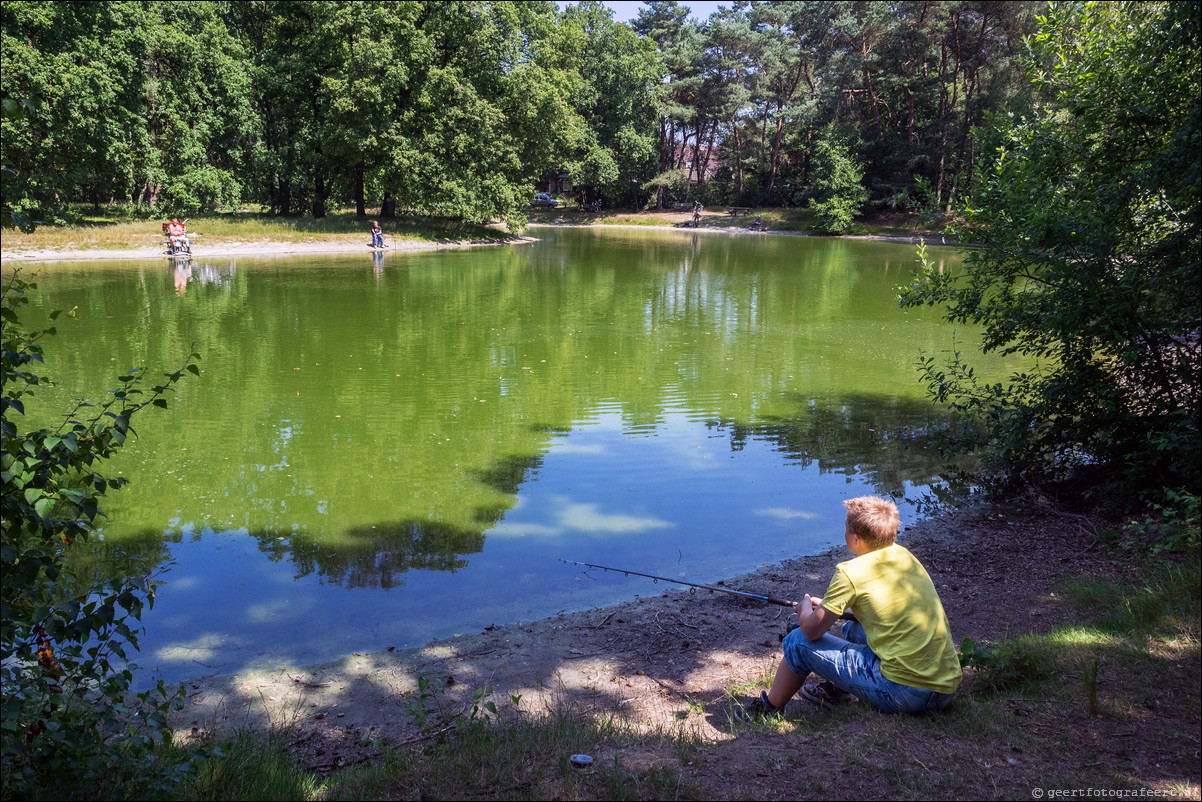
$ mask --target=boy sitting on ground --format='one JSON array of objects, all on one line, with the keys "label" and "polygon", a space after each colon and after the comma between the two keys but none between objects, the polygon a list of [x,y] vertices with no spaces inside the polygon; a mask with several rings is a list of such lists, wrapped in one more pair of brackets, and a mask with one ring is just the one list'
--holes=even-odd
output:
[{"label": "boy sitting on ground", "polygon": [[[947,708],[960,684],[962,673],[948,621],[933,582],[920,562],[906,549],[894,542],[901,525],[896,504],[878,497],[868,496],[844,501],[847,512],[845,540],[855,558],[839,564],[824,596],[818,600],[808,595],[795,607],[800,625],[783,639],[783,656],[770,689],[750,704],[735,711],[738,718],[760,716],[780,710],[800,689],[803,698],[828,708],[850,700],[852,694],[886,712],[922,713]],[[842,626],[842,639],[826,631],[848,609],[855,617]],[[814,683],[804,684],[811,671],[818,676]]]}]

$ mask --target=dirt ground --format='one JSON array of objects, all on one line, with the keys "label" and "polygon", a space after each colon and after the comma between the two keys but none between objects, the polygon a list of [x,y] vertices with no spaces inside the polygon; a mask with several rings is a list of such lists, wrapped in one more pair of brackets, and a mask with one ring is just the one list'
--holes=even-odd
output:
[{"label": "dirt ground", "polygon": [[[757,767],[786,747],[769,733],[736,732],[730,723],[731,688],[767,682],[779,658],[779,642],[790,616],[788,609],[724,594],[683,589],[658,596],[434,642],[419,649],[359,654],[331,664],[268,673],[206,678],[189,682],[187,707],[175,720],[181,734],[225,733],[236,727],[292,727],[292,750],[304,766],[323,772],[371,760],[377,753],[372,740],[400,744],[418,735],[409,713],[422,676],[446,703],[466,700],[476,688],[489,688],[503,716],[511,695],[521,694],[521,708],[528,712],[566,703],[580,711],[613,714],[648,730],[686,730],[726,749],[726,759],[706,762],[712,777],[699,770],[689,772],[692,782],[713,782],[714,798],[797,798],[796,788],[763,770],[733,790],[722,766],[743,761],[753,751]],[[898,539],[925,563],[942,597],[957,644],[964,635],[979,641],[1017,633],[1048,631],[1081,613],[1055,593],[1058,583],[1081,574],[1118,579],[1128,570],[1097,554],[1095,526],[1084,517],[1035,505],[997,509],[977,506],[906,527]],[[728,588],[785,598],[824,590],[836,562],[851,556],[840,550],[774,565],[724,583]],[[1176,751],[1180,771],[1197,787],[1197,744],[1164,744],[1153,726],[1136,741],[1144,750],[1132,758],[1132,741],[1123,742],[1123,760],[1161,764],[1164,750]],[[1185,729],[1196,728],[1196,712],[1159,710],[1164,719],[1193,716]],[[887,795],[885,787],[863,787],[864,798]],[[795,698],[788,709],[805,709],[808,703]],[[639,759],[627,753],[626,766]]]}]

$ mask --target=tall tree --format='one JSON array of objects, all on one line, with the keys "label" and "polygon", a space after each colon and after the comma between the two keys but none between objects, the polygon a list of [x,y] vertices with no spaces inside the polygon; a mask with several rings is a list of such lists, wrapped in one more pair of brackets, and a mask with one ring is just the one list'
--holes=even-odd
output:
[{"label": "tall tree", "polygon": [[17,205],[49,211],[69,202],[166,201],[181,211],[237,203],[242,193],[243,174],[255,131],[243,54],[221,20],[224,5],[163,2],[41,3],[6,2],[0,11],[0,38],[6,96],[40,99],[46,111],[36,116],[4,120],[3,147],[14,174],[6,177],[6,197],[17,197]]},{"label": "tall tree", "polygon": [[699,27],[689,19],[689,9],[674,0],[655,0],[646,4],[632,24],[634,30],[657,45],[664,67],[664,91],[659,105],[658,135],[659,180],[655,182],[657,189],[657,207],[662,208],[664,188],[671,174],[682,169],[685,158],[688,126],[694,121],[696,96],[702,80],[700,66],[704,44]]},{"label": "tall tree", "polygon": [[583,79],[573,103],[584,124],[583,133],[567,163],[574,181],[588,185],[618,201],[636,191],[639,184],[655,173],[655,126],[660,97],[659,88],[663,73],[660,58],[651,42],[637,36],[630,26],[613,21],[612,12],[599,2],[587,0],[567,9],[564,18],[565,33],[579,57],[576,63]]},{"label": "tall tree", "polygon": [[984,246],[968,254],[965,274],[952,277],[927,268],[903,297],[904,303],[942,305],[949,320],[983,325],[983,349],[1031,356],[1036,365],[1004,385],[981,385],[961,360],[945,368],[928,361],[925,373],[935,395],[974,416],[981,435],[1004,460],[998,476],[1007,481],[1038,480],[1087,463],[1131,489],[1183,488],[1199,493],[1198,387],[1202,356],[1198,310],[1202,300],[1199,180],[1202,176],[1202,63],[1199,38],[1202,7],[1192,3],[1111,3],[1053,7],[1029,42],[1035,80],[1055,97],[1027,115],[997,115],[981,150],[990,157],[980,165],[964,234]]},{"label": "tall tree", "polygon": [[150,28],[149,49],[144,65],[146,82],[140,88],[145,105],[145,127],[136,134],[143,138],[148,154],[142,168],[140,200],[151,204],[161,200],[170,212],[186,213],[223,207],[237,207],[248,189],[246,171],[258,133],[251,92],[251,79],[245,52],[222,20],[222,3],[167,2],[151,5],[155,17]]}]

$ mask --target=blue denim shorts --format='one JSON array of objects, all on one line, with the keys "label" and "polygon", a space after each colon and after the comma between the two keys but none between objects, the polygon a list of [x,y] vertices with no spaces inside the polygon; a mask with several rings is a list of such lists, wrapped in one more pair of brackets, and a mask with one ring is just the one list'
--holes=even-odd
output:
[{"label": "blue denim shorts", "polygon": [[784,658],[791,670],[803,679],[812,672],[859,698],[869,702],[884,712],[917,714],[945,709],[952,701],[954,695],[895,683],[881,674],[879,657],[868,647],[863,627],[857,622],[848,620],[843,626],[843,639],[827,633],[816,641],[809,641],[798,628],[786,635],[783,645]]}]

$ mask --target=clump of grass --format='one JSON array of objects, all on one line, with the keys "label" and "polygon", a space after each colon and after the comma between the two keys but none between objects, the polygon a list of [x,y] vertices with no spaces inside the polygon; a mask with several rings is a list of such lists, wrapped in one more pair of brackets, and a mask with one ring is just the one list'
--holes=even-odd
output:
[{"label": "clump of grass", "polygon": [[977,644],[965,637],[961,650],[961,664],[976,671],[972,687],[973,694],[991,694],[1023,691],[1041,683],[1055,672],[1060,649],[1054,641],[1044,636],[1024,635],[991,644]]},{"label": "clump of grass", "polygon": [[[966,638],[961,648],[961,663],[975,671],[972,687],[973,695],[1014,694],[1045,694],[1052,677],[1079,674],[1089,714],[1099,713],[1099,677],[1108,663],[1115,674],[1149,659],[1160,659],[1156,652],[1167,640],[1193,640],[1195,652],[1199,616],[1199,567],[1172,565],[1150,573],[1141,583],[1117,587],[1112,581],[1076,580],[1065,586],[1066,595],[1094,613],[1091,625],[1064,626],[1046,635],[1021,635],[992,644],[978,644]],[[1069,693],[1074,685],[1069,682],[1054,686]]]},{"label": "clump of grass", "polygon": [[327,784],[313,774],[302,769],[285,751],[284,731],[277,730],[267,734],[241,730],[222,751],[222,756],[211,758],[201,765],[195,778],[187,782],[181,789],[181,798],[185,800],[215,800],[226,799],[249,800],[315,800],[323,797]]},{"label": "clump of grass", "polygon": [[[449,742],[427,744],[419,759],[408,753],[388,752],[379,764],[340,775],[329,791],[331,798],[360,799],[397,798],[466,799],[486,798],[502,800],[540,798],[667,799],[700,798],[699,792],[681,777],[678,754],[698,747],[690,742],[689,736],[637,732],[610,719],[583,716],[568,709],[560,709],[545,717],[525,716],[500,728],[468,730]],[[658,759],[627,765],[621,750],[637,744],[640,751],[653,750]],[[584,769],[573,765],[569,757],[575,753],[595,756],[594,764]]]},{"label": "clump of grass", "polygon": [[[381,757],[368,765],[354,767],[325,779],[299,767],[286,751],[292,728],[279,726],[264,733],[243,730],[179,790],[181,800],[371,799],[613,799],[702,799],[706,795],[683,776],[681,765],[696,758],[704,747],[698,734],[683,731],[647,732],[610,716],[581,713],[565,702],[543,716],[519,711],[502,724],[494,719],[450,732],[446,738],[426,738],[414,749],[391,749],[381,743]],[[593,755],[594,763],[586,768],[572,764],[572,754]]]},{"label": "clump of grass", "polygon": [[1065,593],[1080,605],[1101,612],[1096,625],[1112,634],[1135,634],[1146,635],[1180,629],[1199,618],[1202,584],[1197,566],[1170,565],[1154,572],[1142,583],[1117,588],[1113,582],[1098,580],[1077,580],[1065,586]]}]

